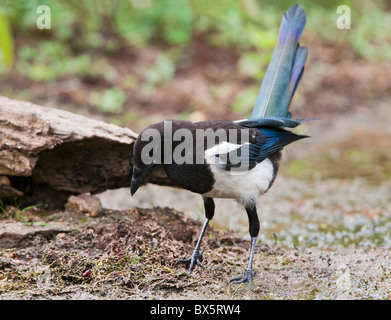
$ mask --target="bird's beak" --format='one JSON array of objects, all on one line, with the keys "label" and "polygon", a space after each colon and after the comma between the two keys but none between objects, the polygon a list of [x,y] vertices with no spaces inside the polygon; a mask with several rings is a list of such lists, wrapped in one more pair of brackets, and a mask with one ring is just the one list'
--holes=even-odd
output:
[{"label": "bird's beak", "polygon": [[149,176],[152,170],[153,165],[149,165],[142,168],[140,168],[136,166],[134,166],[132,171],[131,188],[131,195],[133,196],[138,189],[146,180]]}]

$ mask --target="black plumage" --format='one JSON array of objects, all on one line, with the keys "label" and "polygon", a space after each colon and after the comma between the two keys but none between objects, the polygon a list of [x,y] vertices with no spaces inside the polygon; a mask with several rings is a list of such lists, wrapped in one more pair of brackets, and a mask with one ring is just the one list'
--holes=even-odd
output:
[{"label": "black plumage", "polygon": [[[189,264],[190,273],[195,264],[202,266],[202,253],[199,249],[203,235],[209,222],[214,216],[214,197],[235,199],[245,207],[249,220],[249,231],[252,239],[251,262],[254,252],[255,242],[259,232],[259,222],[255,202],[257,197],[267,191],[273,183],[278,171],[281,154],[280,150],[286,145],[292,142],[305,137],[277,127],[267,126],[256,127],[252,125],[250,128],[234,122],[217,120],[192,123],[191,122],[174,120],[176,121],[166,121],[151,125],[142,131],[134,146],[134,165],[131,189],[132,195],[136,192],[139,186],[147,181],[153,170],[157,170],[162,167],[169,178],[179,186],[190,191],[203,195],[206,220],[195,250],[189,259],[180,260],[177,262]],[[251,175],[257,166],[267,160],[271,163],[270,171],[264,174],[269,177],[265,185],[257,187],[257,175],[253,182],[241,177],[245,175]],[[185,163],[176,163],[173,158],[176,149],[185,143],[192,148],[191,157]],[[229,152],[213,153],[214,157],[207,157],[207,151],[224,144],[238,147]],[[143,135],[151,130],[159,137],[158,142],[148,149],[147,145],[152,143],[152,139],[142,139]],[[253,273],[251,265],[246,272],[243,278],[234,279],[234,281],[251,281]],[[146,164],[141,160],[145,149],[154,151],[148,155],[153,159],[151,164]],[[176,132],[187,130],[190,140],[186,141],[186,135],[182,135],[183,139],[173,140]],[[220,171],[224,175],[221,189],[215,190],[217,180],[222,180],[215,174]],[[241,192],[244,188],[251,187],[251,182],[254,186],[254,192]],[[171,152],[170,161],[164,161],[164,156]],[[202,162],[198,161],[197,157],[201,150]],[[243,162],[237,163],[238,156]],[[217,135],[218,131],[225,134]],[[244,163],[243,168],[239,168]],[[181,156],[185,156],[184,152]],[[220,160],[224,157],[224,161]]]},{"label": "black plumage", "polygon": [[177,261],[189,266],[190,273],[196,264],[202,267],[202,252],[200,248],[203,236],[210,220],[213,218],[215,209],[214,198],[231,198],[243,205],[248,215],[251,244],[249,264],[243,276],[230,280],[234,282],[251,282],[255,273],[252,268],[256,242],[260,227],[255,200],[269,190],[276,178],[281,157],[281,150],[287,145],[306,136],[296,134],[286,129],[296,127],[307,119],[291,119],[289,106],[302,76],[307,55],[307,48],[299,46],[298,42],[306,21],[305,13],[298,5],[294,5],[284,15],[281,25],[278,41],[259,93],[251,118],[234,122],[221,120],[197,122],[193,123],[185,121],[166,121],[154,124],[144,129],[135,142],[133,151],[134,161],[131,186],[132,196],[142,184],[147,182],[153,170],[163,171],[176,185],[193,192],[201,194],[203,198],[206,218],[199,238],[193,253],[189,259],[184,259]]}]

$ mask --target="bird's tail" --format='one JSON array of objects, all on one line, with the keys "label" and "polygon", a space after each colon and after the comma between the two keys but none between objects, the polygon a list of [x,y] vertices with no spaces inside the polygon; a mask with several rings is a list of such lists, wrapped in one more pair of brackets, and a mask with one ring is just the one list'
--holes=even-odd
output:
[{"label": "bird's tail", "polygon": [[306,13],[297,3],[286,11],[281,22],[278,40],[261,86],[258,97],[255,104],[251,118],[274,117],[291,118],[289,111],[289,106],[304,71],[304,66],[307,56],[307,48],[299,46],[299,39],[306,22]]}]

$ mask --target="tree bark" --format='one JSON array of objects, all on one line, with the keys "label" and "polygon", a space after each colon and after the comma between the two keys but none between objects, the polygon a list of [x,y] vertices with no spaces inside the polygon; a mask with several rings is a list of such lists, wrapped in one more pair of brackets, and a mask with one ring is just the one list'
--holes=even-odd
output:
[{"label": "tree bark", "polygon": [[[137,137],[136,133],[129,129],[120,127],[62,110],[43,107],[27,102],[13,100],[0,96],[0,199],[12,199],[18,196],[18,203],[33,204],[44,203],[52,207],[62,207],[71,194],[98,193],[110,189],[130,186],[132,166],[130,161],[132,156],[133,143]],[[155,174],[151,182],[167,185],[172,184],[164,174],[160,172]]]}]

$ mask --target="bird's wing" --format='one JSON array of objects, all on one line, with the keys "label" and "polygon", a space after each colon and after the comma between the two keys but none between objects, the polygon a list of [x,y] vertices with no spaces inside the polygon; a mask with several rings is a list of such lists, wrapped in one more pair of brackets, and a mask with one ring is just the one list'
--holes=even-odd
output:
[{"label": "bird's wing", "polygon": [[251,169],[264,160],[271,154],[276,152],[292,142],[307,137],[304,135],[298,135],[284,129],[268,127],[263,127],[250,130],[257,133],[250,135],[249,141],[242,144],[236,148],[234,148],[225,154],[223,153],[219,155],[220,164],[220,168],[226,170],[236,169],[243,170],[249,170]]},{"label": "bird's wing", "polygon": [[293,128],[299,125],[304,121],[308,121],[310,119],[291,119],[280,117],[265,117],[261,118],[254,118],[235,121],[235,123],[248,128],[259,128],[264,127],[281,128],[288,127]]}]

